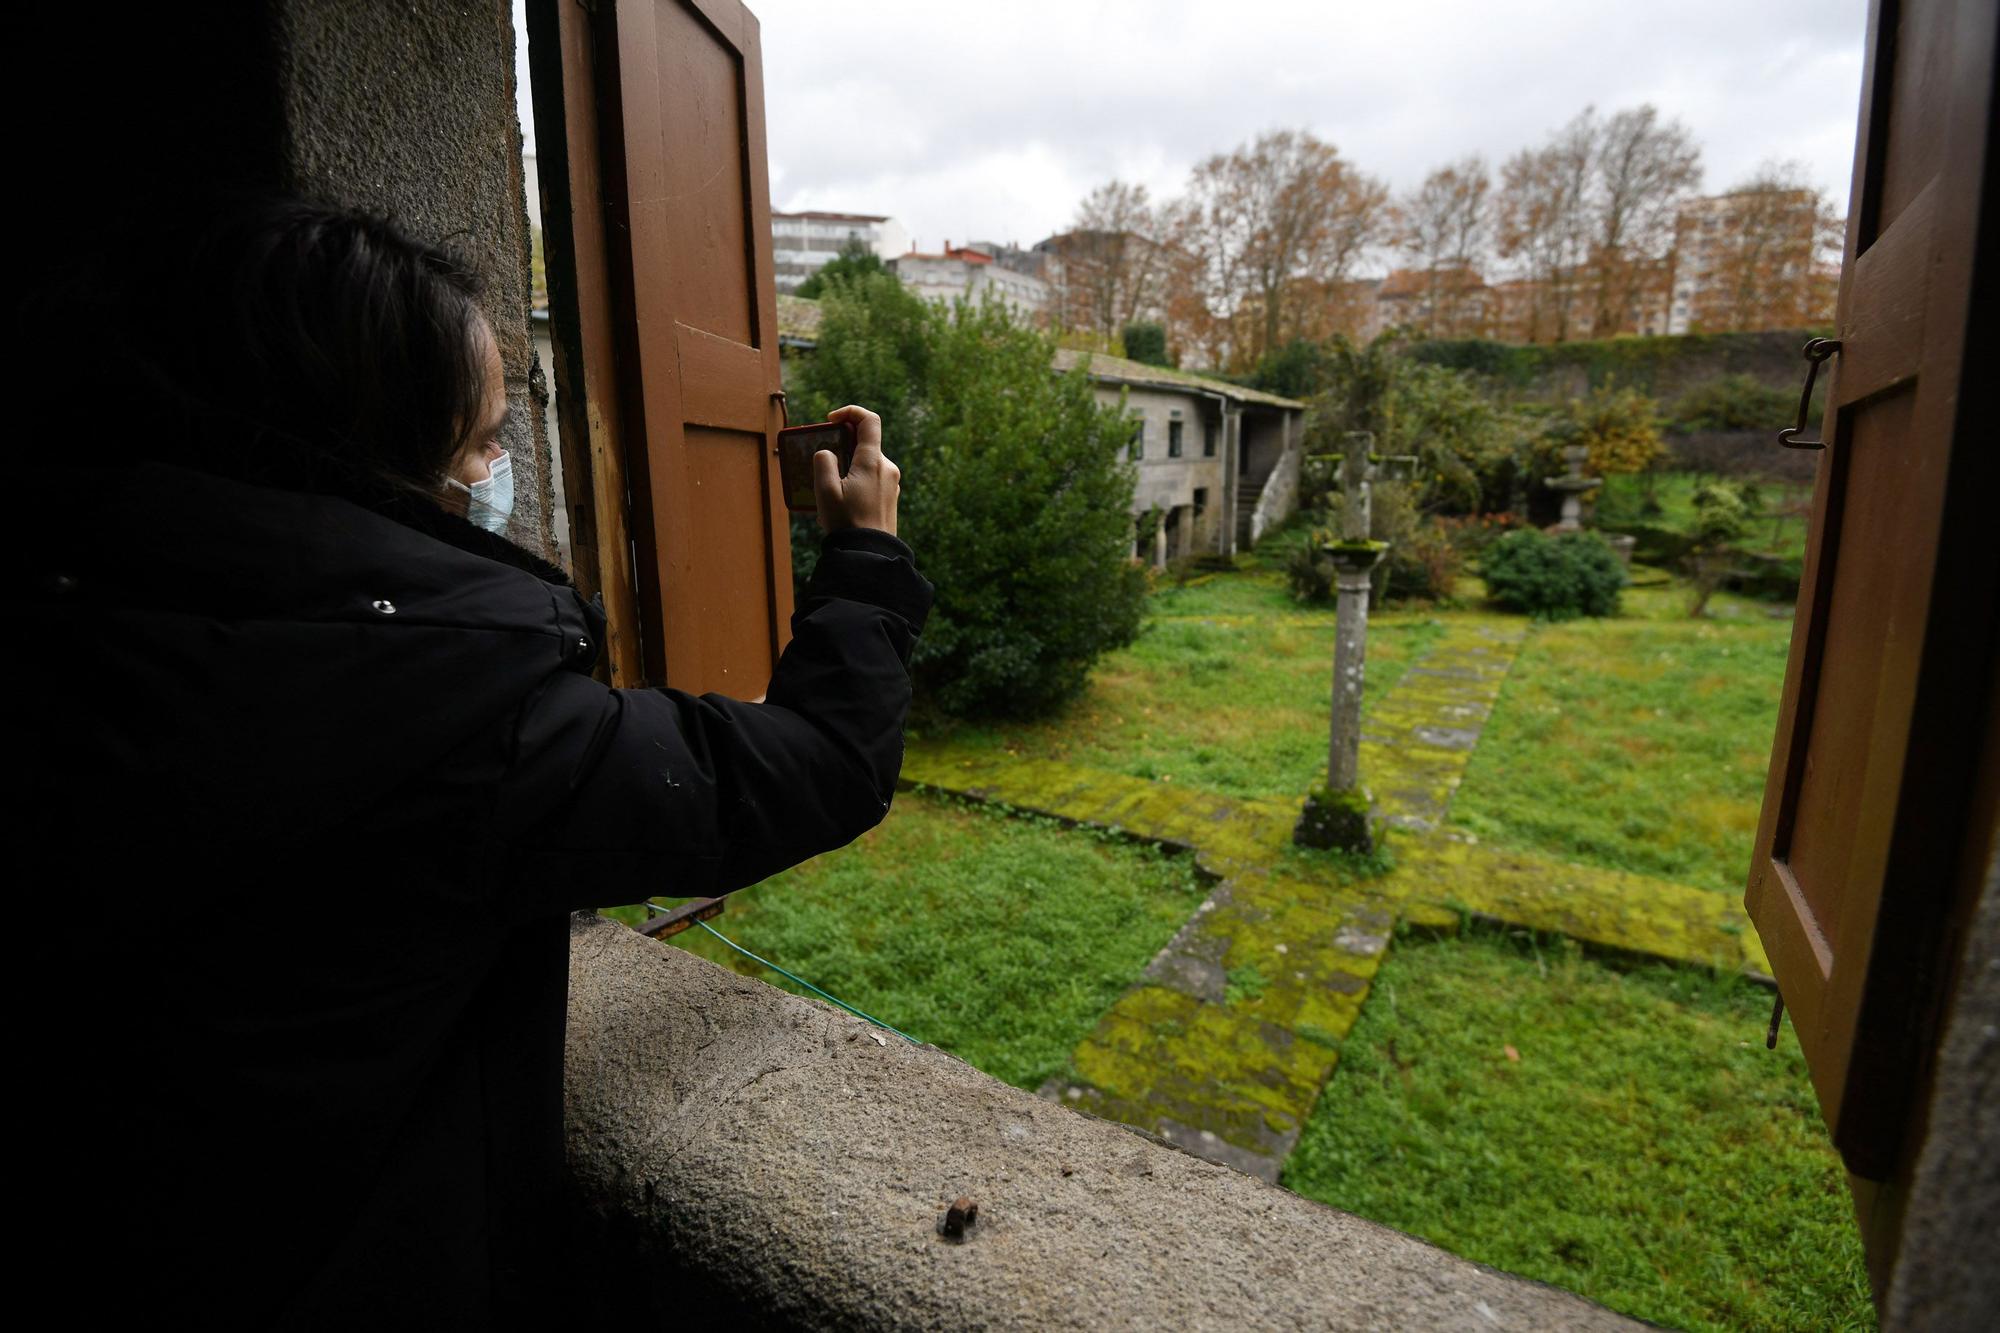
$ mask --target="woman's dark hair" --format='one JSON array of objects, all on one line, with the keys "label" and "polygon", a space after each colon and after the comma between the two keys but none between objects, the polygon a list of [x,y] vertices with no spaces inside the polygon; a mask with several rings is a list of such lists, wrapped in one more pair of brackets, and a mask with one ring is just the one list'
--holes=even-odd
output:
[{"label": "woman's dark hair", "polygon": [[377,215],[283,198],[228,200],[201,218],[155,222],[92,257],[81,281],[51,294],[40,336],[51,336],[72,380],[82,375],[81,403],[115,403],[130,431],[114,444],[122,453],[174,462],[262,484],[363,496],[434,489],[478,425],[484,406],[485,369],[479,282],[472,266],[446,249],[420,244]]}]

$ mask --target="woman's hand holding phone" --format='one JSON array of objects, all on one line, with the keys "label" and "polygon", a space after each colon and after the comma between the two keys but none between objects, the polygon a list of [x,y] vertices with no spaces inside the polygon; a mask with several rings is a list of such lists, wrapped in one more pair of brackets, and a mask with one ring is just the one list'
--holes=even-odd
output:
[{"label": "woman's hand holding phone", "polygon": [[813,479],[818,518],[823,531],[831,532],[847,528],[871,528],[895,534],[901,470],[883,455],[881,447],[881,421],[878,415],[860,406],[848,405],[829,413],[829,421],[851,423],[856,431],[856,448],[846,475],[842,477],[837,456],[829,450],[821,450],[813,456]]}]

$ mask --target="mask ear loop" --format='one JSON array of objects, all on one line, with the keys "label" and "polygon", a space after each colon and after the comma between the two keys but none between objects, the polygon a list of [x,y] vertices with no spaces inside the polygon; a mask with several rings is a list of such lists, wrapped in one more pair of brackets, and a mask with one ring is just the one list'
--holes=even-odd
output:
[{"label": "mask ear loop", "polygon": [[447,511],[468,520],[474,500],[470,487],[454,477],[445,477],[443,486],[434,496]]}]

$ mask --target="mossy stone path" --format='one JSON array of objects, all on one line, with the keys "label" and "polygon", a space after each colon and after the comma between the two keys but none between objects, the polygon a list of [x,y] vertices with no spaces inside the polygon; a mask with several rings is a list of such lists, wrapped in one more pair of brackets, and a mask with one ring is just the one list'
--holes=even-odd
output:
[{"label": "mossy stone path", "polygon": [[1199,1155],[1275,1181],[1334,1066],[1400,919],[1431,928],[1454,928],[1466,914],[1573,936],[1600,947],[1727,969],[1768,973],[1768,964],[1740,911],[1724,896],[1694,888],[1487,847],[1445,824],[1448,806],[1525,634],[1517,620],[1463,616],[1363,719],[1362,771],[1390,834],[1396,869],[1383,878],[1350,884],[1330,859],[1294,848],[1289,838],[1298,808],[1007,753],[957,751],[947,743],[914,745],[904,762],[904,781],[1189,849],[1216,882],[1202,905],[1072,1054],[1073,1077],[1053,1080],[1042,1092],[1083,1110],[1147,1130]]}]

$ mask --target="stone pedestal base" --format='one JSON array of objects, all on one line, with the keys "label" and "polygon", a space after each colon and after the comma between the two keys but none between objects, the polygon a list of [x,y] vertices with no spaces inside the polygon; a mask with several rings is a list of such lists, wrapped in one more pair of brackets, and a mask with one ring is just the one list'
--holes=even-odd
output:
[{"label": "stone pedestal base", "polygon": [[1337,791],[1317,787],[1309,794],[1293,835],[1296,844],[1319,849],[1333,849],[1364,854],[1372,853],[1376,843],[1372,817],[1372,803],[1366,790],[1359,786]]}]

